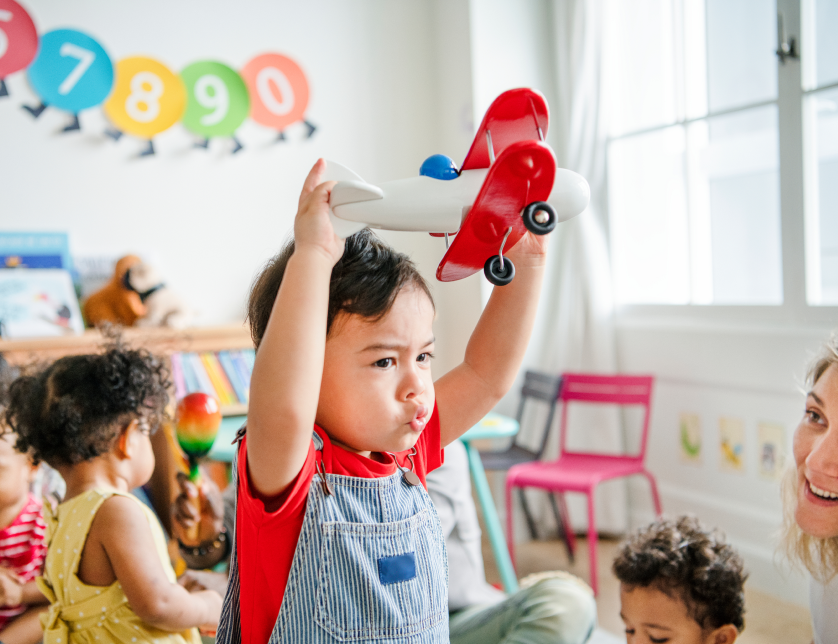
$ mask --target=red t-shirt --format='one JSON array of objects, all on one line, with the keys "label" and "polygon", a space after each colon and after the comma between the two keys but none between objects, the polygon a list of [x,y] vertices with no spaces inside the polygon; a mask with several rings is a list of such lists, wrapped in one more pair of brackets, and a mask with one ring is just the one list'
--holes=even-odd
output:
[{"label": "red t-shirt", "polygon": [[[315,450],[312,443],[303,467],[296,478],[280,496],[278,509],[270,512],[265,510],[265,501],[255,494],[250,483],[246,465],[246,434],[239,449],[236,529],[238,568],[240,586],[241,644],[265,644],[269,638],[277,618],[303,522],[310,483],[315,473]],[[315,425],[314,429],[323,440],[322,461],[327,473],[366,478],[387,477],[396,471],[395,463],[381,463],[333,445],[323,430]],[[414,457],[415,471],[426,488],[426,475],[442,464],[444,455],[441,445],[439,418],[436,405],[431,417],[416,443],[417,453]],[[401,466],[409,468],[408,451],[396,454]]]}]

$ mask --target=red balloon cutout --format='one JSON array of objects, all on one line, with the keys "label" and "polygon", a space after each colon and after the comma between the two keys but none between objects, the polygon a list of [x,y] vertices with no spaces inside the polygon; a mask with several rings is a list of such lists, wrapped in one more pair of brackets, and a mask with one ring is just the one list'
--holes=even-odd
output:
[{"label": "red balloon cutout", "polygon": [[38,37],[36,28],[32,19],[23,7],[13,0],[0,0],[0,79],[25,68],[31,63],[37,53],[38,45]]}]

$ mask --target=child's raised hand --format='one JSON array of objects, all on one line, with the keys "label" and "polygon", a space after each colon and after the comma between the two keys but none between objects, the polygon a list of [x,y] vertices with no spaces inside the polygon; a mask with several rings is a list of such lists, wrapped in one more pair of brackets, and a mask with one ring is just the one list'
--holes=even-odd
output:
[{"label": "child's raised hand", "polygon": [[546,262],[547,251],[550,235],[536,235],[526,230],[524,235],[510,251],[504,254],[508,254],[517,269],[528,267],[538,267],[543,266]]},{"label": "child's raised hand", "polygon": [[329,217],[329,202],[330,192],[335,182],[323,182],[326,166],[324,159],[318,159],[306,178],[299,200],[299,205],[294,227],[296,251],[303,248],[313,248],[325,253],[334,265],[342,256],[344,248],[344,241],[338,237],[335,233]]}]

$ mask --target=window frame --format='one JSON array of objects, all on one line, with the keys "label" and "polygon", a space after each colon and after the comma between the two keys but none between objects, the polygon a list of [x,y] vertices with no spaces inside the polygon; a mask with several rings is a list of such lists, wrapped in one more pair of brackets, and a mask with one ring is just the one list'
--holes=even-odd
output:
[{"label": "window frame", "polygon": [[[691,123],[776,104],[778,116],[781,257],[783,303],[775,305],[696,304],[630,304],[614,302],[617,324],[656,323],[668,318],[677,323],[771,326],[829,326],[838,323],[838,305],[809,305],[806,294],[812,292],[813,283],[806,280],[820,280],[820,273],[815,271],[820,257],[806,252],[819,253],[816,222],[816,199],[806,201],[806,197],[816,186],[817,161],[814,146],[806,146],[807,136],[812,138],[814,125],[805,113],[805,101],[810,95],[838,87],[838,82],[812,89],[803,86],[804,58],[778,62],[778,88],[777,99],[756,102],[688,118],[607,138],[606,147],[614,141],[675,126],[687,128]],[[786,36],[795,36],[801,56],[813,55],[813,48],[806,49],[806,44],[814,42],[810,17],[813,0],[776,0],[777,11],[783,15]],[[605,189],[607,195],[608,179],[606,172]]]}]

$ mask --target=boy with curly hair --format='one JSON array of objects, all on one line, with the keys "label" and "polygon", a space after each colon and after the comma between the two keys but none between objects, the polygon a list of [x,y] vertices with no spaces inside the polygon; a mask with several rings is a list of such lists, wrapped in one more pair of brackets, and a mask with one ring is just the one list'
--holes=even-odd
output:
[{"label": "boy with curly hair", "polygon": [[661,519],[630,536],[621,546],[611,569],[620,582],[621,612],[628,644],[661,644],[665,642],[689,644],[732,644],[744,628],[744,583],[747,577],[741,558],[717,531],[705,531],[695,517],[684,517],[673,520]]}]

